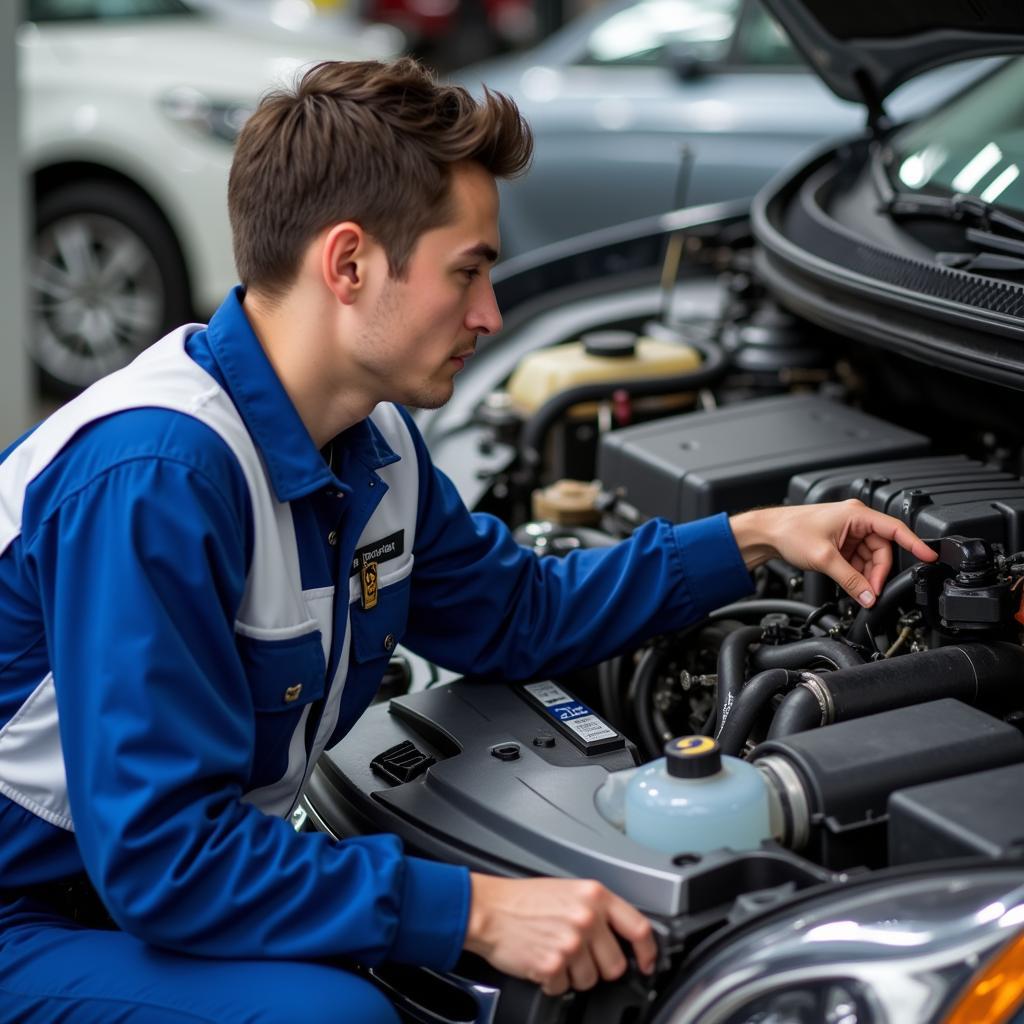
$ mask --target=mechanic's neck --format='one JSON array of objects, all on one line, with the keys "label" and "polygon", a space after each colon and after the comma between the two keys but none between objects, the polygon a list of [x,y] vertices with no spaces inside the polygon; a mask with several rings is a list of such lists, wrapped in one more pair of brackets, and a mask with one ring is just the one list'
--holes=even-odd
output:
[{"label": "mechanic's neck", "polygon": [[243,300],[245,313],[268,359],[317,447],[321,448],[347,428],[369,416],[378,401],[364,390],[350,385],[356,375],[339,371],[338,350],[331,342],[336,325],[331,318],[333,307],[324,301],[321,290],[310,290],[306,295],[300,282],[279,300],[271,301],[253,292],[248,292]]}]

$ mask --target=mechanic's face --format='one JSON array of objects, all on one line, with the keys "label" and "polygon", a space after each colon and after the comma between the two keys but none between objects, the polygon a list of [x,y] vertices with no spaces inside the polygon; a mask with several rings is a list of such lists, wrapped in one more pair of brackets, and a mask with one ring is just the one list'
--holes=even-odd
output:
[{"label": "mechanic's face", "polygon": [[425,232],[416,242],[405,279],[385,278],[375,301],[373,312],[354,354],[363,369],[371,374],[381,398],[419,408],[438,408],[452,396],[455,376],[474,351],[477,335],[497,332],[502,323],[490,279],[490,270],[498,251],[498,193],[493,177],[476,163],[456,165],[450,182],[454,216],[450,224]]}]

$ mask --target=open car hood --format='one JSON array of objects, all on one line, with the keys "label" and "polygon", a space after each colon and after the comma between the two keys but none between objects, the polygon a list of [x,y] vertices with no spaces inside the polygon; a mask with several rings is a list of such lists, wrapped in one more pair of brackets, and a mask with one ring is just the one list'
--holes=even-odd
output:
[{"label": "open car hood", "polygon": [[1017,0],[904,0],[898,3],[869,0],[859,3],[837,3],[833,0],[762,0],[783,26],[810,65],[840,98],[865,103],[873,121],[882,113],[882,101],[905,81],[930,68],[969,58],[1024,52],[1024,5]]}]

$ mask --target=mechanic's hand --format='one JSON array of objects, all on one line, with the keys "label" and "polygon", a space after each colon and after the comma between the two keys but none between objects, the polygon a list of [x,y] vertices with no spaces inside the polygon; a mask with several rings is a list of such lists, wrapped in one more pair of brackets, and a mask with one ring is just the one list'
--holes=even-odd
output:
[{"label": "mechanic's hand", "polygon": [[648,974],[653,972],[658,951],[648,918],[594,880],[508,879],[473,873],[471,906],[465,948],[480,955],[502,972],[536,982],[547,995],[559,995],[570,989],[587,990],[601,980],[615,980],[624,974],[628,963],[616,935],[631,943],[639,969]]},{"label": "mechanic's hand", "polygon": [[748,569],[752,568],[777,555],[798,569],[819,571],[828,575],[848,594],[864,607],[873,605],[886,580],[892,565],[891,542],[895,542],[921,561],[933,562],[938,556],[899,520],[869,508],[856,498],[845,501],[813,505],[758,509],[731,517],[730,523]]}]

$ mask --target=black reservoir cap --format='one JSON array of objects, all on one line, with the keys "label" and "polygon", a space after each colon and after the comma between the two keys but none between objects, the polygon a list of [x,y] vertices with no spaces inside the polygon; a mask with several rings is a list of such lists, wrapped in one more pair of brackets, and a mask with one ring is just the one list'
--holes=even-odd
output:
[{"label": "black reservoir cap", "polygon": [[635,356],[638,337],[633,332],[621,330],[607,330],[585,333],[581,338],[586,354],[611,358],[629,358]]},{"label": "black reservoir cap", "polygon": [[697,735],[676,738],[666,743],[664,748],[668,775],[679,778],[702,778],[718,773],[721,769],[721,752],[718,744],[713,738]]}]

